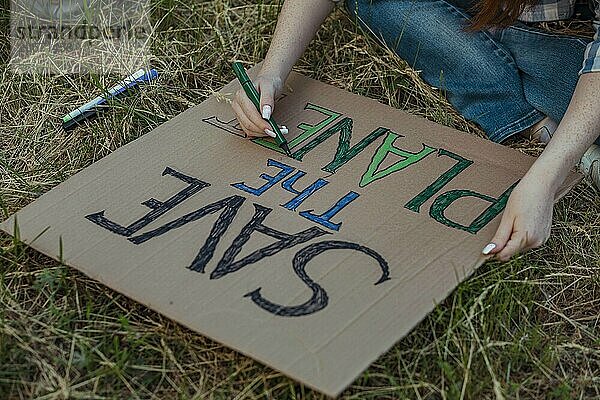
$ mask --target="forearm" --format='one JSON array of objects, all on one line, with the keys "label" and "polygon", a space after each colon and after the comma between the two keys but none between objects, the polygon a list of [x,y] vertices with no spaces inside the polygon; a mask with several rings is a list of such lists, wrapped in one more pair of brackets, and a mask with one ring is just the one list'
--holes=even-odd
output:
[{"label": "forearm", "polygon": [[282,7],[270,46],[262,66],[261,73],[277,76],[284,80],[287,76],[310,42],[325,19],[330,13],[334,4],[329,0],[287,0]]},{"label": "forearm", "polygon": [[600,134],[600,102],[597,97],[600,92],[600,73],[593,72],[581,75],[570,103],[566,112],[555,133],[543,152],[530,169],[524,178],[525,180],[529,179],[549,186],[550,190],[554,193],[562,183],[571,169],[579,160],[584,153]]}]

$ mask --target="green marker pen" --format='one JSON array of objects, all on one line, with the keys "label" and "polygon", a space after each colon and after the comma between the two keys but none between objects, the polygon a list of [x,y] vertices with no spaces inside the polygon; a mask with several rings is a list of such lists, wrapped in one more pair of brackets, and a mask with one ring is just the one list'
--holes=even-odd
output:
[{"label": "green marker pen", "polygon": [[[242,64],[238,62],[234,62],[232,66],[235,75],[240,83],[246,94],[256,107],[260,114],[260,96],[247,74]],[[284,150],[288,156],[292,156],[286,140],[280,130],[277,124],[272,117],[267,120],[276,136],[275,140],[278,146]]]}]

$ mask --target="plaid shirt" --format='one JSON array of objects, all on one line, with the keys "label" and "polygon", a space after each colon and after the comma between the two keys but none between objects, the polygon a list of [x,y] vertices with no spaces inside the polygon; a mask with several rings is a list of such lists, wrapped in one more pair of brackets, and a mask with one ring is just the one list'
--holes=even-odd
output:
[{"label": "plaid shirt", "polygon": [[[538,4],[525,11],[519,18],[521,21],[528,22],[552,21],[569,19],[573,17],[576,0],[541,0]],[[596,33],[593,40],[587,47],[584,58],[582,68],[579,73],[600,72],[600,0],[589,0],[595,11],[595,17],[594,26]]]}]

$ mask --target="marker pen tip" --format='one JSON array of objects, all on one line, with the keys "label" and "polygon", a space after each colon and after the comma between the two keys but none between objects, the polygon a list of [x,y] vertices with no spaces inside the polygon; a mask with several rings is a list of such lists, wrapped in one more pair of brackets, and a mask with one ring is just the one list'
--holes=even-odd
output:
[{"label": "marker pen tip", "polygon": [[291,153],[289,147],[287,143],[283,143],[279,146],[286,152],[287,155],[291,157]]}]

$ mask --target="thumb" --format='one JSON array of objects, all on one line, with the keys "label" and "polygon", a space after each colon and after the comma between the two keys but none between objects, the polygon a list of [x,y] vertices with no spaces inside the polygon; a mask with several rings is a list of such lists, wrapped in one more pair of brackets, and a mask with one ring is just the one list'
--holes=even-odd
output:
[{"label": "thumb", "polygon": [[513,219],[509,213],[504,213],[501,220],[500,224],[494,236],[490,242],[483,248],[482,253],[485,255],[498,253],[503,249],[510,238],[513,230]]},{"label": "thumb", "polygon": [[274,105],[274,88],[270,85],[259,85],[260,99],[260,106],[261,114],[263,119],[269,119],[273,111]]}]

